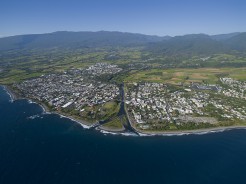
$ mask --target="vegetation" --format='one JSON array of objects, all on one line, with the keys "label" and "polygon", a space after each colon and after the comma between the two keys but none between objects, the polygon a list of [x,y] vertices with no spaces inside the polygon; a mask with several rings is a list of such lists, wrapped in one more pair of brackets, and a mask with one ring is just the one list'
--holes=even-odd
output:
[{"label": "vegetation", "polygon": [[110,128],[111,130],[114,129],[122,129],[123,127],[123,125],[122,125],[120,117],[116,117],[112,118],[109,122],[106,123],[101,127],[105,128],[103,127],[107,128]]},{"label": "vegetation", "polygon": [[201,83],[201,82],[205,83],[214,84],[218,83],[219,78],[218,77],[223,75],[224,74],[238,80],[246,80],[246,76],[245,74],[246,68],[197,68],[193,69],[181,68],[177,68],[173,69],[153,69],[144,71],[140,71],[132,74],[125,78],[124,81],[127,82],[136,82],[140,81],[153,82],[162,83],[179,84],[184,83],[188,84],[192,82],[197,82]]},{"label": "vegetation", "polygon": [[[245,45],[245,33],[239,34],[230,34],[221,36],[193,35],[189,35],[178,37],[156,37],[137,34],[131,34],[112,32],[100,32],[96,33],[88,32],[80,32],[76,33],[70,32],[58,32],[50,34],[18,36],[0,39],[0,84],[9,84],[18,82],[52,72],[61,72],[73,68],[83,68],[98,62],[106,62],[120,65],[125,71],[124,75],[118,76],[113,76],[113,81],[120,82],[126,77],[136,70],[171,68],[199,68],[246,67],[246,56],[243,44]],[[145,78],[156,75],[151,80],[156,82],[172,77],[158,70],[150,74],[146,73]],[[181,76],[185,78],[178,77],[178,81],[184,81],[187,76]],[[240,42],[240,47],[236,47],[235,42]]]},{"label": "vegetation", "polygon": [[[181,86],[196,82],[206,84],[219,84],[224,88],[228,87],[219,81],[220,77],[229,77],[241,81],[246,81],[246,33],[239,33],[224,35],[209,36],[207,35],[188,35],[176,37],[160,37],[126,33],[112,32],[80,32],[76,33],[70,32],[57,32],[51,34],[18,36],[0,39],[0,84],[11,84],[20,82],[46,74],[55,73],[62,73],[74,68],[85,68],[99,62],[105,62],[111,64],[116,64],[124,70],[118,74],[104,75],[95,77],[95,80],[99,80],[107,83],[113,83],[119,85],[123,82],[128,83],[143,82],[169,83],[169,92],[180,91],[184,90]],[[97,120],[106,120],[110,121],[103,126],[119,129],[127,120],[125,116],[121,117],[117,117],[120,106],[120,101],[112,101],[104,104],[105,105],[85,106],[83,112],[71,108],[63,109],[59,109],[60,112],[76,118],[81,118],[89,122]],[[196,125],[191,123],[179,125],[158,122],[153,128],[153,130],[173,130],[205,128],[209,125],[206,124]],[[223,117],[219,116],[219,111],[210,104],[206,109],[209,116],[215,116],[219,121],[218,126],[243,124],[237,120],[225,122]],[[226,104],[241,107],[242,101],[228,97]],[[222,98],[219,96],[210,94],[215,98]],[[179,114],[174,110],[174,115]],[[48,102],[44,102],[48,106]]]}]

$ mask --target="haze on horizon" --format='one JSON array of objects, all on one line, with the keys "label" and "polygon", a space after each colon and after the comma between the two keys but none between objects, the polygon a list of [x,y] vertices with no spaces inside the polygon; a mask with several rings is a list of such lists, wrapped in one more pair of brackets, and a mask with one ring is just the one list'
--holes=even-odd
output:
[{"label": "haze on horizon", "polygon": [[167,35],[172,36],[188,34],[204,33],[209,35],[220,34],[235,32],[242,32],[246,31],[246,26],[244,18],[246,17],[246,1],[242,0],[226,0],[222,1],[206,0],[116,0],[85,0],[81,1],[77,0],[56,0],[50,1],[46,0],[40,1],[24,0],[20,1],[16,0],[10,0],[0,3],[0,23],[1,21],[0,37],[25,34],[33,34],[46,33],[58,31],[116,31],[138,33],[150,35],[166,36]]}]

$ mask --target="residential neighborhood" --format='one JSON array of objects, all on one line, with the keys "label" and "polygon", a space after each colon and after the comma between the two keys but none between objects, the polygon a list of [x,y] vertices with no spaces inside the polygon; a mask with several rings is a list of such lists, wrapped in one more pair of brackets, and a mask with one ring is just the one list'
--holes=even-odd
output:
[{"label": "residential neighborhood", "polygon": [[[176,87],[170,84],[152,83],[136,83],[128,84],[127,88],[126,97],[127,110],[131,120],[136,126],[142,129],[150,129],[156,126],[164,126],[170,124],[180,125],[190,123],[198,125],[201,124],[213,125],[217,123],[221,120],[246,120],[246,96],[244,91],[246,88],[245,82],[241,82],[228,78],[220,78],[221,82],[226,88],[216,85],[192,84],[188,86],[184,86]],[[235,100],[236,97],[239,101]]]},{"label": "residential neighborhood", "polygon": [[[200,83],[192,82],[188,84],[176,84],[148,82],[131,82],[125,83],[125,92],[124,97],[125,108],[129,121],[137,128],[144,130],[163,130],[185,126],[202,127],[209,127],[214,126],[223,121],[229,122],[234,121],[246,120],[246,82],[240,81],[227,77],[221,77],[218,84]],[[101,81],[99,76],[104,75],[113,75],[123,70],[118,66],[105,63],[97,63],[84,69],[71,69],[61,73],[56,73],[45,75],[19,83],[14,84],[14,87],[19,90],[24,97],[34,99],[44,103],[54,110],[65,112],[72,112],[81,117],[88,119],[88,117],[99,120],[103,117],[107,117],[113,109],[103,111],[104,104],[111,102],[116,103],[112,107],[116,108],[121,96],[119,86],[110,82]]]},{"label": "residential neighborhood", "polygon": [[86,69],[86,72],[89,74],[99,76],[105,74],[115,74],[123,70],[116,65],[113,65],[105,63],[96,63],[96,64],[91,66]]},{"label": "residential neighborhood", "polygon": [[[81,113],[85,111],[87,107],[99,106],[104,104],[107,102],[117,100],[119,97],[119,88],[116,84],[104,83],[100,81],[91,79],[85,74],[85,70],[81,69],[73,69],[63,73],[45,75],[38,78],[33,79],[25,81],[21,83],[17,83],[14,85],[21,93],[24,97],[28,98],[35,99],[41,102],[45,102],[50,107],[56,110],[62,110],[67,109],[74,110]],[[101,75],[99,71],[102,73],[113,73],[120,70],[119,68],[115,69],[116,66],[96,64],[97,68],[93,74]],[[92,72],[91,68],[90,66],[88,70]],[[104,70],[106,66],[108,70]],[[94,70],[96,68],[93,66]]]}]

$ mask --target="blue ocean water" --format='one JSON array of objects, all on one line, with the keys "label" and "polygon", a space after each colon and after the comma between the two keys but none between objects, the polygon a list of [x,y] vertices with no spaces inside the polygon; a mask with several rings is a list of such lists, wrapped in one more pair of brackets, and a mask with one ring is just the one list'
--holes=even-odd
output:
[{"label": "blue ocean water", "polygon": [[[127,183],[180,184],[216,184],[221,183],[225,184],[246,183],[245,172],[246,174],[246,130],[234,130],[217,133],[202,135],[194,135],[163,137],[138,137],[114,135],[105,135],[99,132],[92,130],[86,130],[76,123],[70,120],[54,114],[42,114],[42,108],[36,104],[31,104],[26,100],[18,100],[11,103],[9,95],[0,86],[0,184],[80,184],[87,183],[92,184],[96,183],[115,184]],[[27,118],[34,115],[39,115],[33,119]]]}]

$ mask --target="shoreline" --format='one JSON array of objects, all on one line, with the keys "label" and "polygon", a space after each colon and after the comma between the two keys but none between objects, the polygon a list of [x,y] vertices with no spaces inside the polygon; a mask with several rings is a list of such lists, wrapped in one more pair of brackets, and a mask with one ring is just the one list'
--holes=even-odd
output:
[{"label": "shoreline", "polygon": [[140,135],[153,136],[170,136],[174,135],[178,136],[183,135],[202,135],[211,133],[215,133],[227,131],[237,129],[246,129],[246,125],[235,125],[233,126],[222,127],[210,128],[204,129],[188,130],[176,131],[172,131],[154,132],[145,132],[137,130]]},{"label": "shoreline", "polygon": [[4,89],[10,97],[11,101],[12,102],[18,99],[20,99],[20,98],[16,96],[18,95],[14,92],[13,91],[15,90],[11,89],[11,87],[7,85],[2,85]]},{"label": "shoreline", "polygon": [[88,129],[94,124],[91,124],[89,123],[75,118],[71,116],[57,112],[58,111],[50,111],[50,110],[44,103],[36,101],[37,100],[24,98],[22,99],[26,99],[30,102],[28,103],[34,103],[40,106],[41,106],[42,110],[43,110],[43,114],[55,114],[60,116],[60,118],[65,118],[70,119],[70,120],[75,122],[82,126],[83,128]]},{"label": "shoreline", "polygon": [[[60,116],[60,118],[65,118],[70,119],[70,120],[75,122],[82,126],[82,127],[86,129],[90,129],[96,122],[89,123],[83,120],[82,120],[75,118],[72,116],[55,111],[51,111],[47,106],[47,105],[42,102],[40,102],[34,99],[30,98],[26,98],[22,97],[15,92],[11,87],[6,85],[2,85],[4,89],[10,97],[12,102],[16,100],[24,99],[28,101],[28,103],[34,103],[38,105],[42,108],[43,112],[41,113],[46,114],[55,114]],[[109,133],[120,133],[124,132],[125,129],[124,128],[118,129],[112,129],[108,127],[99,126],[98,129],[99,130],[105,131]]]},{"label": "shoreline", "polygon": [[116,133],[120,133],[125,131],[125,128],[124,127],[120,128],[115,128],[115,129],[101,125],[101,126],[98,127],[99,130],[107,131],[111,131]]},{"label": "shoreline", "polygon": [[[131,120],[127,111],[128,110],[125,109],[127,117],[132,128],[141,136],[173,136],[190,135],[202,135],[206,134],[215,133],[221,132],[228,131],[236,129],[246,129],[246,125],[237,125],[221,127],[217,127],[201,129],[191,130],[170,131],[155,131],[157,132],[151,131],[142,131],[136,128],[135,127],[131,121]],[[126,106],[124,107],[126,108]]]},{"label": "shoreline", "polygon": [[34,103],[38,105],[42,108],[43,112],[41,113],[46,114],[56,114],[60,116],[62,118],[67,118],[71,120],[72,121],[76,122],[82,126],[83,127],[89,129],[92,124],[86,122],[81,120],[79,120],[71,116],[65,115],[61,113],[59,113],[55,111],[50,111],[50,109],[43,103],[31,98],[26,98],[22,97],[13,90],[10,86],[6,85],[1,85],[10,97],[11,102],[18,100],[19,100],[23,99],[28,101],[28,103]]},{"label": "shoreline", "polygon": [[[189,130],[174,131],[152,132],[143,131],[136,129],[133,125],[132,127],[132,122],[129,120],[131,126],[139,135],[140,136],[171,136],[192,135],[202,135],[212,133],[222,132],[237,129],[246,129],[246,125],[238,125],[223,127],[219,127],[203,129]],[[95,123],[90,123],[80,120],[68,115],[65,115],[61,113],[53,111],[50,111],[48,107],[43,103],[42,102],[38,102],[34,99],[24,98],[15,93],[12,88],[6,85],[1,85],[10,97],[11,101],[12,102],[16,100],[23,99],[27,100],[30,103],[34,103],[38,105],[42,108],[44,114],[56,114],[60,116],[62,118],[67,118],[77,123],[86,129],[90,129],[93,125]],[[111,129],[107,127],[105,127],[99,126],[99,127],[95,129],[98,130],[103,133],[117,135],[126,135],[128,136],[132,134],[128,132],[123,128],[119,129]]]}]

